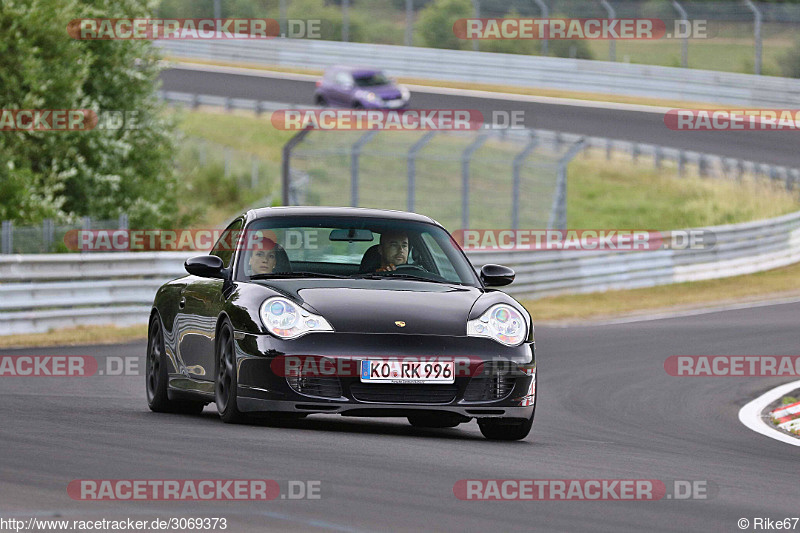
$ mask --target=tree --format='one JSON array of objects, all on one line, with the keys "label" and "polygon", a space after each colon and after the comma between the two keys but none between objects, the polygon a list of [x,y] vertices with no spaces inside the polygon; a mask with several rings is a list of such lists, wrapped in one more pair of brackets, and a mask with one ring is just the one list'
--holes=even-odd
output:
[{"label": "tree", "polygon": [[89,17],[147,17],[150,12],[147,0],[3,0],[0,6],[0,83],[0,109],[91,109],[103,120],[112,113],[135,119],[135,129],[129,119],[123,129],[96,129],[89,131],[2,131],[0,138],[0,218],[31,224],[47,217],[65,220],[85,216],[112,218],[123,212],[129,214],[132,226],[161,227],[179,222],[176,210],[179,189],[172,168],[172,125],[163,117],[161,104],[154,92],[158,74],[158,56],[149,40],[84,41],[72,39],[65,28],[71,19]]}]

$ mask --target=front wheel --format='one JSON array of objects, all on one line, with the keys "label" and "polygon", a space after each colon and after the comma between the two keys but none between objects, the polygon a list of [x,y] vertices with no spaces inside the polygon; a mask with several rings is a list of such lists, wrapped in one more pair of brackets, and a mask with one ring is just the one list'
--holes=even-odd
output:
[{"label": "front wheel", "polygon": [[221,419],[227,423],[240,423],[245,421],[247,416],[238,409],[237,400],[238,382],[236,368],[236,359],[232,327],[226,321],[220,329],[216,351],[217,369],[215,383],[215,400]]}]

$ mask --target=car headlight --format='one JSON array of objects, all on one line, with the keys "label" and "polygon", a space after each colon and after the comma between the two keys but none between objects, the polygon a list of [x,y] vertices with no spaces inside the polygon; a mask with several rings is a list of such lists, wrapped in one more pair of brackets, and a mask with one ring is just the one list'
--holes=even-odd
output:
[{"label": "car headlight", "polygon": [[522,343],[527,337],[527,321],[518,310],[508,304],[498,304],[493,306],[478,318],[467,321],[467,335],[470,336],[491,338],[500,343],[509,346],[516,346]]},{"label": "car headlight", "polygon": [[405,100],[409,100],[410,96],[410,92],[406,87],[402,86],[400,86],[400,90],[402,99]]},{"label": "car headlight", "polygon": [[323,317],[311,313],[303,309],[286,298],[280,297],[274,297],[266,300],[261,306],[260,315],[266,329],[271,333],[283,339],[293,339],[314,331],[333,331],[332,327]]},{"label": "car headlight", "polygon": [[370,102],[376,103],[380,103],[384,101],[377,95],[378,94],[372,92],[368,92],[367,94],[366,92],[366,100]]}]

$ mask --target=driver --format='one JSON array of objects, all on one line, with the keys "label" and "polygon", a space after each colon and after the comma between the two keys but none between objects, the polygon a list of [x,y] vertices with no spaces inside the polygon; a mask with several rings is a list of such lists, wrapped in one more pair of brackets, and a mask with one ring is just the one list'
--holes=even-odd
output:
[{"label": "driver", "polygon": [[375,271],[379,272],[392,271],[396,269],[397,265],[407,264],[409,251],[409,240],[406,232],[387,232],[381,234],[379,245],[380,267]]}]

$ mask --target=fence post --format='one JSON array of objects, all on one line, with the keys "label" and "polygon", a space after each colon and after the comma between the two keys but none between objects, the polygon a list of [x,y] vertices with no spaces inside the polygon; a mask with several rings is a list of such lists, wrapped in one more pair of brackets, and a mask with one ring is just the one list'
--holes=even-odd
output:
[{"label": "fence post", "polygon": [[405,35],[404,42],[405,46],[413,46],[413,0],[406,0],[406,20]]},{"label": "fence post", "polygon": [[286,0],[280,0],[279,4],[280,30],[280,37],[288,37],[287,18],[287,11]]},{"label": "fence post", "polygon": [[[480,18],[480,0],[472,0],[473,12],[473,16],[476,20]],[[477,38],[472,38],[472,46],[474,51],[479,51],[479,42]]]},{"label": "fence post", "polygon": [[126,230],[129,229],[129,219],[127,214],[125,213],[121,213],[118,217],[118,229],[122,230]]},{"label": "fence post", "polygon": [[659,146],[655,146],[654,157],[654,165],[656,169],[661,169],[662,163],[662,148],[659,144]]},{"label": "fence post", "polygon": [[11,254],[13,251],[13,221],[7,220],[2,222],[2,254]]},{"label": "fence post", "polygon": [[[600,0],[601,5],[605,8],[608,14],[608,19],[616,19],[616,13],[614,9],[608,1],[609,0]],[[616,43],[614,39],[609,39],[609,61],[616,61]]]},{"label": "fence post", "polygon": [[755,56],[754,65],[754,73],[759,75],[761,74],[762,58],[762,38],[761,34],[762,16],[761,12],[755,4],[750,0],[745,0],[745,2],[754,15],[754,52]]},{"label": "fence post", "polygon": [[221,0],[214,0],[214,6],[213,4],[214,14],[214,18],[219,19],[222,17],[221,12]]},{"label": "fence post", "polygon": [[369,142],[378,132],[379,130],[376,129],[365,132],[352,146],[351,151],[351,207],[358,207],[359,193],[359,161],[361,150],[365,144]]},{"label": "fence post", "polygon": [[251,189],[255,189],[258,187],[259,175],[259,162],[256,156],[252,154],[251,159]]},{"label": "fence post", "polygon": [[525,160],[530,154],[536,146],[537,142],[534,131],[530,129],[529,133],[530,137],[528,142],[521,152],[515,156],[512,165],[512,214],[511,227],[515,230],[519,228],[519,205],[521,180],[520,175],[521,168]]},{"label": "fence post", "polygon": [[563,230],[567,229],[567,168],[572,159],[585,148],[586,144],[585,137],[580,137],[567,151],[565,155],[559,160],[557,171],[556,193],[552,202],[550,217],[548,222],[547,229],[558,229]]},{"label": "fence post", "polygon": [[462,152],[462,229],[467,229],[469,222],[469,177],[470,161],[473,154],[488,138],[488,133],[482,133]]},{"label": "fence post", "polygon": [[[541,44],[541,55],[546,56],[548,55],[548,30],[545,30],[544,35],[540,36]],[[549,16],[549,9],[543,0],[534,0],[534,3],[540,8],[542,19],[547,19]]]},{"label": "fence post", "polygon": [[[687,69],[688,65],[688,36],[682,38],[681,59],[681,66]],[[684,8],[679,4],[677,0],[672,0],[672,4],[675,9],[678,13],[681,19],[684,23],[689,24],[688,15]]]},{"label": "fence post", "polygon": [[290,206],[290,187],[291,153],[294,147],[301,142],[312,129],[311,127],[306,127],[289,139],[282,149],[282,180],[281,184],[282,198],[282,206]]},{"label": "fence post", "polygon": [[349,8],[350,0],[342,0],[341,6],[342,12],[342,42],[349,42]]},{"label": "fence post", "polygon": [[52,219],[44,219],[42,225],[43,239],[43,253],[49,253],[51,249],[54,239],[54,223]]},{"label": "fence post", "polygon": [[613,146],[613,142],[610,138],[606,138],[606,160],[611,160]]},{"label": "fence post", "polygon": [[681,149],[678,154],[678,172],[680,177],[683,177],[685,173],[685,165],[686,159],[684,151]]},{"label": "fence post", "polygon": [[426,133],[410,147],[407,158],[407,173],[408,179],[407,206],[407,210],[413,212],[415,207],[416,169],[416,159],[418,152],[437,134],[436,129]]}]

